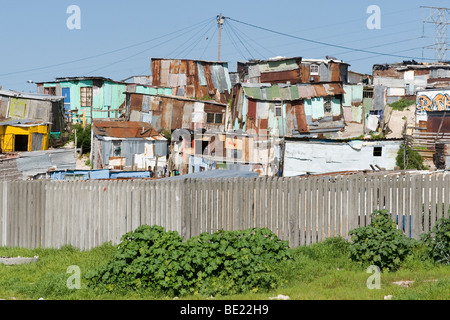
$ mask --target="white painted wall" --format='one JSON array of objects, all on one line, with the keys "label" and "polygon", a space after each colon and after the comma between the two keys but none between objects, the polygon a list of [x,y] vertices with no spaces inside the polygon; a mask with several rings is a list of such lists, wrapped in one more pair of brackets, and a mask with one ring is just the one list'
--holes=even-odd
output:
[{"label": "white painted wall", "polygon": [[[387,141],[364,141],[342,142],[324,142],[292,141],[286,141],[283,176],[293,176],[302,175],[307,173],[314,174],[318,174],[330,172],[361,170],[371,170],[370,165],[376,165],[387,170],[393,170],[396,164],[395,159],[402,140],[389,140]],[[378,157],[373,155],[374,147],[382,147],[382,156]]]}]

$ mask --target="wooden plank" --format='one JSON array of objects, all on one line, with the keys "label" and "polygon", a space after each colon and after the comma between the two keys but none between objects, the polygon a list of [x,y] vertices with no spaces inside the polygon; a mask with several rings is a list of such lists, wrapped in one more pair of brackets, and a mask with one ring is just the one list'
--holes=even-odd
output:
[{"label": "wooden plank", "polygon": [[299,218],[300,216],[300,200],[301,200],[299,192],[300,186],[300,180],[297,178],[292,178],[294,179],[293,188],[293,199],[291,215],[292,215],[292,230],[291,230],[293,238],[293,246],[295,247],[299,246],[300,242]]},{"label": "wooden plank", "polygon": [[337,176],[336,179],[336,216],[335,223],[336,225],[335,230],[336,228],[335,235],[336,237],[342,235],[342,206],[343,198],[342,200],[343,194],[343,185],[342,176]]},{"label": "wooden plank", "polygon": [[430,204],[431,196],[430,198],[431,190],[431,186],[430,175],[426,174],[423,176],[424,180],[424,193],[423,191],[424,199],[424,221],[423,230],[420,231],[423,231],[428,232],[429,230],[429,219],[431,212]]},{"label": "wooden plank", "polygon": [[317,203],[318,199],[317,194],[318,190],[318,177],[313,177],[311,180],[311,208],[310,221],[311,227],[310,225],[311,233],[311,243],[316,243],[317,241],[317,231],[316,227],[317,215]]},{"label": "wooden plank", "polygon": [[330,188],[330,209],[328,218],[329,224],[328,233],[327,237],[334,237],[335,235],[335,229],[336,209],[336,188],[335,177],[331,177],[329,182]]},{"label": "wooden plank", "polygon": [[445,218],[449,218],[450,216],[450,192],[447,190],[450,190],[450,175],[448,174],[444,175],[443,190],[445,190],[444,195],[444,208],[443,217]]},{"label": "wooden plank", "polygon": [[411,184],[410,179],[411,181],[411,175],[408,173],[406,173],[404,178],[405,180],[405,208],[404,206],[405,214],[405,234],[409,237],[411,237],[410,227],[411,223],[411,202],[410,204],[411,198]]},{"label": "wooden plank", "polygon": [[438,206],[437,199],[437,174],[431,174],[431,213],[429,231],[431,231],[435,225],[436,224],[437,210],[437,204]]},{"label": "wooden plank", "polygon": [[436,189],[437,195],[437,205],[436,220],[438,220],[442,218],[443,216],[443,210],[444,206],[443,201],[443,174],[437,174],[437,191]]},{"label": "wooden plank", "polygon": [[302,178],[300,179],[299,192],[299,215],[298,224],[300,241],[300,245],[305,245],[306,243],[305,228],[306,206],[306,191],[305,193],[306,186],[308,179],[306,178]]},{"label": "wooden plank", "polygon": [[305,201],[306,205],[305,214],[305,219],[304,226],[306,239],[304,243],[308,245],[311,244],[311,221],[312,201],[311,196],[312,182],[312,178],[307,178],[305,192]]}]

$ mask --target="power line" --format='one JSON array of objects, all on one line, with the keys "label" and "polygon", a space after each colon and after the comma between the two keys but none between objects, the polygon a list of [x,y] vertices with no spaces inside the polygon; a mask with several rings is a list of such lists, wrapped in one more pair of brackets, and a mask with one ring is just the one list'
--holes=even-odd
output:
[{"label": "power line", "polygon": [[232,36],[231,37],[229,30],[228,32],[228,28],[224,28],[224,29],[226,32],[228,36],[228,37],[230,40],[235,49],[240,53],[244,60],[246,60],[249,58],[245,56],[239,47],[235,42]]},{"label": "power line", "polygon": [[230,29],[236,37],[237,39],[248,53],[252,59],[254,58],[251,52],[250,51],[239,36],[234,30],[232,26],[230,25],[232,24],[226,24],[231,27],[230,28]]},{"label": "power line", "polygon": [[89,72],[86,74],[88,75],[110,66],[113,65],[117,64],[139,55],[150,50],[167,43],[171,41],[184,35],[185,34],[190,32],[191,31],[187,31],[183,33],[172,38],[168,40],[153,46],[149,48],[147,48],[134,54],[121,59],[103,66]]},{"label": "power line", "polygon": [[[301,37],[296,36],[281,32],[258,26],[231,18],[227,18],[236,22],[249,26],[262,30],[269,32],[304,41],[323,45],[333,47],[349,50],[357,52],[367,53],[371,54],[388,56],[401,58],[414,59],[418,60],[423,58],[405,56],[378,52],[365,50],[363,49],[353,48],[345,46],[333,44]],[[432,60],[431,58],[426,60]]]},{"label": "power line", "polygon": [[209,41],[208,41],[206,46],[201,55],[200,58],[201,60],[203,57],[203,56],[211,43],[218,29],[219,28],[214,28],[214,31],[210,38],[209,36]]},{"label": "power line", "polygon": [[[274,56],[278,54],[275,53],[271,50],[261,45],[256,41],[252,39],[243,32],[235,27],[236,26],[232,26],[230,22],[228,22],[228,25],[240,33],[244,36],[249,40],[253,42],[260,47],[265,50],[269,52],[270,52],[270,54]],[[256,51],[259,55],[265,57],[261,53],[252,46],[250,45],[250,41],[249,44],[249,46],[253,47],[251,48]]]},{"label": "power line", "polygon": [[91,59],[115,53],[121,51],[139,46],[177,33],[184,30],[189,29],[205,22],[212,18],[208,18],[203,21],[193,25],[175,31],[161,36],[144,41],[137,43],[124,47],[110,51],[90,56],[73,60],[55,64],[34,68],[18,71],[0,74],[0,77],[4,77],[19,74],[35,71],[43,70],[66,65]]},{"label": "power line", "polygon": [[[198,33],[200,30],[196,32],[193,35],[167,55],[169,57],[171,57],[175,52],[181,48],[182,48],[190,41],[197,36],[198,36]],[[204,27],[210,26],[213,21],[214,23],[214,20],[210,20],[212,21],[208,21],[208,22]],[[181,56],[181,54],[187,49],[185,48],[184,48],[179,55]],[[209,28],[208,27],[206,32],[207,32],[211,29]],[[187,47],[189,48],[192,44],[192,43]]]}]

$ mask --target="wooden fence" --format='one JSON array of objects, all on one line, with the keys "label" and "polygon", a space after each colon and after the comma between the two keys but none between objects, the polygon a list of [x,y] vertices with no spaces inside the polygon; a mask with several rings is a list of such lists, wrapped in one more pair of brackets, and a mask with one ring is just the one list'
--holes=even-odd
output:
[{"label": "wooden fence", "polygon": [[0,246],[39,247],[51,247],[56,248],[69,244],[86,251],[109,241],[116,245],[123,234],[143,224],[162,226],[168,230],[178,231],[185,239],[207,232],[264,227],[270,228],[280,238],[289,241],[291,247],[319,242],[329,237],[341,236],[347,239],[349,230],[370,224],[370,214],[376,209],[387,209],[406,235],[418,239],[421,233],[431,230],[438,218],[449,217],[450,201],[450,174],[439,173],[425,174],[392,174],[332,176],[316,176],[305,178],[256,178],[114,181],[0,181]]}]

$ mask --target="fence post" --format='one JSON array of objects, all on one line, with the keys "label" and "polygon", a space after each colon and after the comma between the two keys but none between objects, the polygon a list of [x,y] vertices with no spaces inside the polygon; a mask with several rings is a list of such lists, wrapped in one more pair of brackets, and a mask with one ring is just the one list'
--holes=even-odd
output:
[{"label": "fence post", "polygon": [[5,179],[5,181],[3,181],[2,196],[2,231],[2,246],[7,246],[7,242],[8,216],[8,196],[7,198],[8,192],[8,183]]}]

